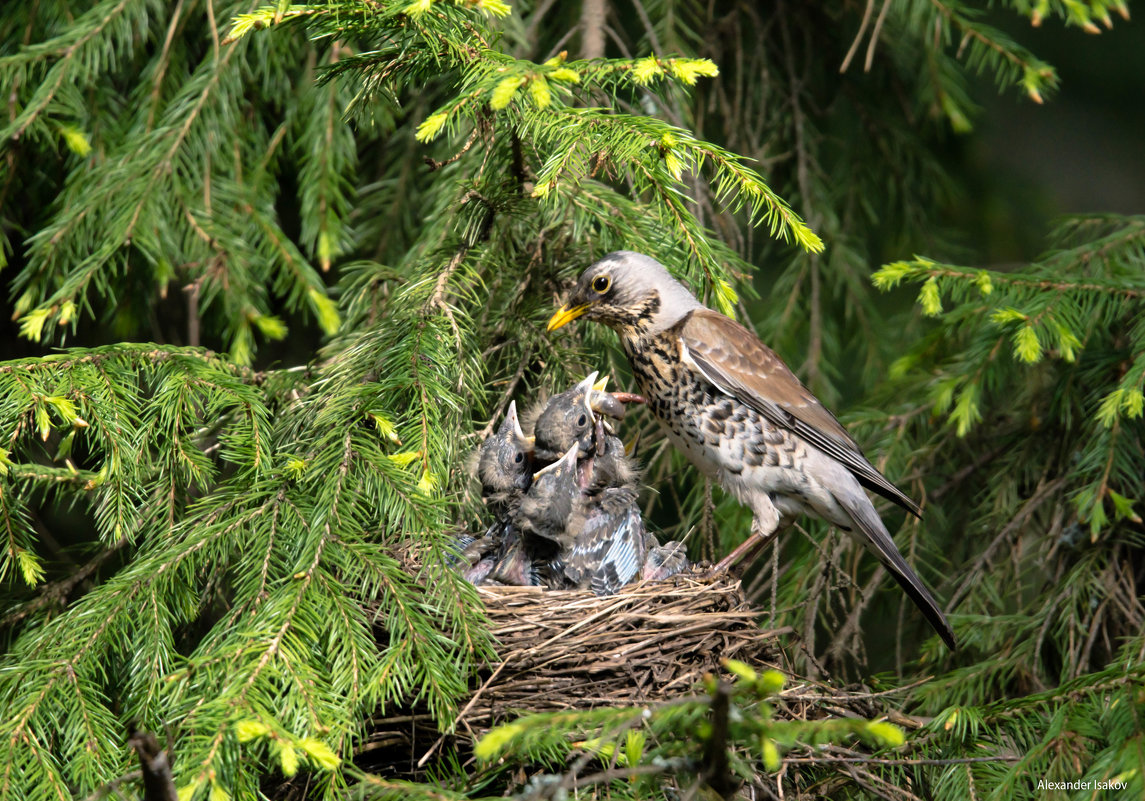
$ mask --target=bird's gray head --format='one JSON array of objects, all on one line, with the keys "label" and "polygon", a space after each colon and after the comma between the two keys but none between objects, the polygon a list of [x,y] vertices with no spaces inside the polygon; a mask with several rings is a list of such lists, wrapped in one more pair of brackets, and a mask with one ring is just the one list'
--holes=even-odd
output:
[{"label": "bird's gray head", "polygon": [[591,443],[595,419],[591,401],[594,394],[594,386],[598,374],[594,371],[571,389],[551,398],[538,418],[534,428],[536,446],[546,459],[556,459],[575,444],[587,453]]},{"label": "bird's gray head", "polygon": [[511,402],[504,421],[496,433],[487,438],[479,448],[478,474],[482,484],[484,494],[488,496],[494,494],[527,489],[531,481],[533,441],[524,435],[519,423],[515,402]]},{"label": "bird's gray head", "polygon": [[581,316],[601,322],[615,329],[644,333],[657,333],[673,325],[694,309],[703,305],[657,261],[646,255],[630,251],[617,251],[608,254],[587,268],[579,279],[566,304],[549,321],[548,330],[554,330]]}]

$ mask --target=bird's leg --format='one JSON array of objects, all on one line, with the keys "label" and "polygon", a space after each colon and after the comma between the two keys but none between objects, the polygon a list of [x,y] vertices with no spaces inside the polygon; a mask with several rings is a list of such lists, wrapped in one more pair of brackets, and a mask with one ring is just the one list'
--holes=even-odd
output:
[{"label": "bird's leg", "polygon": [[712,568],[707,575],[712,578],[726,573],[730,568],[754,555],[774,539],[780,528],[780,521],[778,511],[768,498],[764,498],[766,503],[755,505],[751,533],[748,538]]}]

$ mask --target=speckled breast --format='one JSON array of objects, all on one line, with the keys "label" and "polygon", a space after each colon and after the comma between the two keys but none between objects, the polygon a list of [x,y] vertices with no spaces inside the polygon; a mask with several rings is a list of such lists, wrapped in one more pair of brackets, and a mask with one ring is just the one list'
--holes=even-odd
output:
[{"label": "speckled breast", "polygon": [[673,342],[667,334],[638,340],[622,340],[641,391],[647,397],[649,408],[661,423],[672,442],[685,453],[702,472],[713,478],[738,476],[746,470],[791,467],[797,443],[763,419],[755,410],[726,395],[701,376],[684,365]]}]

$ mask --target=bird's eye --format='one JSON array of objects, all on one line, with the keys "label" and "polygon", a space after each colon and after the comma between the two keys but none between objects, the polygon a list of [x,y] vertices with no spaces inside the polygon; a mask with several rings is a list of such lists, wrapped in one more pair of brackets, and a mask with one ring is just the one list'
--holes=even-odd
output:
[{"label": "bird's eye", "polygon": [[609,276],[605,275],[599,275],[593,279],[592,286],[593,290],[602,294],[608,291],[611,282]]},{"label": "bird's eye", "polygon": [[522,452],[518,451],[515,455],[515,463],[519,464],[523,461],[524,455]]},{"label": "bird's eye", "polygon": [[577,427],[584,427],[587,422],[587,417],[585,414],[581,414],[577,421]]}]

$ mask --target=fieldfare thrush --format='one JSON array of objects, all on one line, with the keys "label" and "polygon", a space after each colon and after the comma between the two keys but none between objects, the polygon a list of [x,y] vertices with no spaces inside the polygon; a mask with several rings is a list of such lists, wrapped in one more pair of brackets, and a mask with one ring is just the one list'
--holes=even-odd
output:
[{"label": "fieldfare thrush", "polygon": [[874,468],[838,420],[806,389],[781,359],[752,332],[726,316],[705,307],[656,260],[636,252],[620,251],[608,254],[585,270],[564,306],[548,322],[550,332],[581,316],[614,328],[649,407],[672,442],[703,472],[753,511],[753,535],[763,541],[804,513],[820,517],[846,531],[871,551],[890,572],[950,648],[956,647],[952,630],[933,597],[901,555],[865,491],[864,487],[919,515],[919,507]]}]

